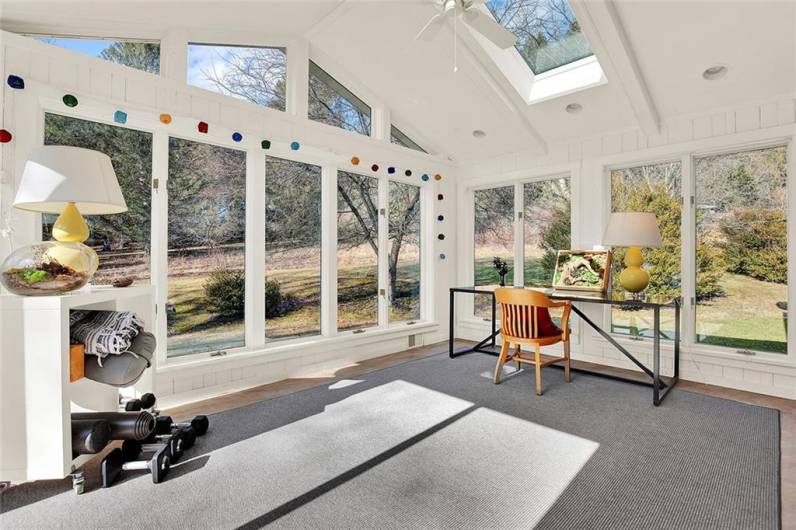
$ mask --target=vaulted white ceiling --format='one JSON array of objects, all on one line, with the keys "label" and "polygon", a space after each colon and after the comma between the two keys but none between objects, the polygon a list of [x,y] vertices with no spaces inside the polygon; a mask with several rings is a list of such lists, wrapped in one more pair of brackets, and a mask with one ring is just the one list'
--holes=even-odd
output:
[{"label": "vaulted white ceiling", "polygon": [[[241,2],[160,1],[156,2],[46,2],[3,0],[0,4],[0,21],[11,31],[46,31],[63,34],[92,28],[96,36],[156,38],[172,27],[215,35],[232,30],[243,34],[307,37],[312,50],[321,51],[388,105],[398,126],[458,161],[474,160],[519,150],[543,152],[553,142],[633,127],[654,128],[661,119],[794,93],[796,2],[732,1],[685,2],[641,0],[569,0],[608,79],[606,84],[531,105],[524,102],[513,87],[464,32],[456,41],[450,25],[429,42],[415,41],[413,36],[436,11],[433,0],[367,1],[356,0]],[[706,68],[718,64],[727,66],[730,72],[722,80],[708,82],[700,76]],[[583,106],[582,112],[574,115],[564,112],[565,105],[575,102]],[[474,128],[487,132],[483,140],[472,137]],[[455,41],[458,72],[453,71]]]}]

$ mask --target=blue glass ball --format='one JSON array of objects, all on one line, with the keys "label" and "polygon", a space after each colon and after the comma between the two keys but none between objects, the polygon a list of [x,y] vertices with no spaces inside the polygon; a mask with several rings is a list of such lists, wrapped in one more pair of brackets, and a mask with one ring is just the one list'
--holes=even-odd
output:
[{"label": "blue glass ball", "polygon": [[429,176],[427,174],[423,174],[421,177],[421,180],[425,182],[429,180]]},{"label": "blue glass ball", "polygon": [[234,132],[232,135],[232,140],[236,142],[240,142],[243,138],[242,134],[238,132]]},{"label": "blue glass ball", "polygon": [[290,145],[290,149],[295,151],[299,150],[300,146],[299,142],[295,141],[293,141]]}]

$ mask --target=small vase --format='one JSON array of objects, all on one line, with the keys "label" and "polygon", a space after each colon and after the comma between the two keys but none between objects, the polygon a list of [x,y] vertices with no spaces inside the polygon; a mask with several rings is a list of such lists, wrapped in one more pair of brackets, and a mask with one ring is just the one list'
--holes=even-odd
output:
[{"label": "small vase", "polygon": [[505,278],[506,274],[500,274],[499,286],[501,287],[505,287]]}]

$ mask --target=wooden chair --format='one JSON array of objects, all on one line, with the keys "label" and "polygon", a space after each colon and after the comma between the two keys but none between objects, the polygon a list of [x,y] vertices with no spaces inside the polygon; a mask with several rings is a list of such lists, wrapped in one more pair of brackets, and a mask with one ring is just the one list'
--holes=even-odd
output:
[{"label": "wooden chair", "polygon": [[[494,383],[499,385],[503,366],[507,362],[516,361],[518,370],[522,363],[535,365],[535,383],[537,395],[542,395],[541,368],[547,365],[564,361],[565,382],[571,382],[570,363],[570,347],[568,323],[572,305],[569,301],[555,302],[540,292],[531,290],[516,288],[499,288],[495,290],[496,301],[500,306],[502,314],[501,325],[502,346],[494,375]],[[539,309],[563,307],[563,314],[561,320],[561,328],[553,334],[543,335],[548,330],[540,329]],[[555,358],[541,355],[541,347],[552,345],[563,341],[564,356]],[[533,358],[524,357],[520,347],[524,344],[534,345],[535,353]],[[512,343],[515,347],[514,354],[510,353]]]}]

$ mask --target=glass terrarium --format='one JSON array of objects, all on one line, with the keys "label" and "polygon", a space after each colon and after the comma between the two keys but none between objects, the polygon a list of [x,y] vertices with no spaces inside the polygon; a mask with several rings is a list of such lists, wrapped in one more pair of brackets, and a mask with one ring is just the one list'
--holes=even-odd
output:
[{"label": "glass terrarium", "polygon": [[98,257],[95,251],[82,243],[49,241],[23,247],[13,252],[5,259],[0,267],[0,280],[5,288],[14,294],[31,296],[58,295],[81,288],[90,281],[98,266]]}]

